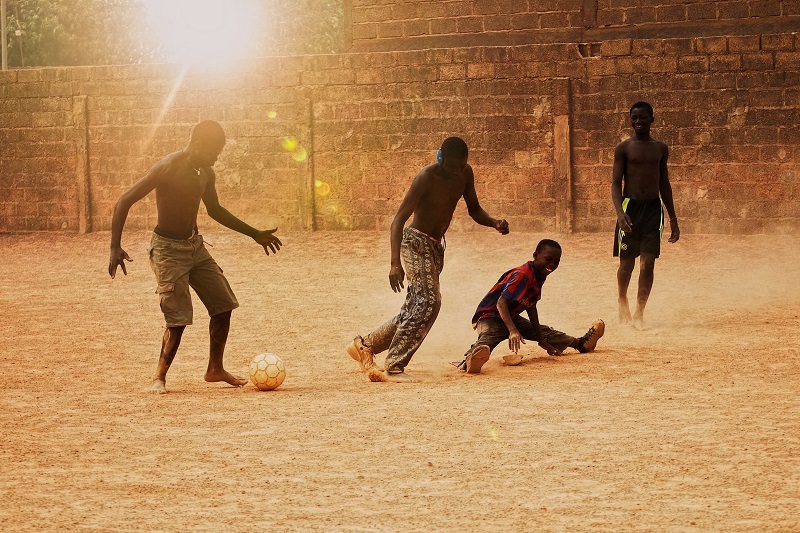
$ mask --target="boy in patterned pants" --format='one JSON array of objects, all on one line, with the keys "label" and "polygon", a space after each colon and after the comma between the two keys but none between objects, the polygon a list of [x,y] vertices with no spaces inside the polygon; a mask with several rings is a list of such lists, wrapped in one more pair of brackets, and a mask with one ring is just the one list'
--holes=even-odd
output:
[{"label": "boy in patterned pants", "polygon": [[[348,355],[355,359],[373,382],[413,382],[418,381],[405,372],[405,368],[422,343],[437,317],[441,304],[439,278],[444,262],[444,235],[451,222],[458,201],[463,197],[471,217],[479,224],[495,229],[502,234],[508,234],[508,224],[505,220],[492,218],[480,205],[477,197],[473,170],[468,162],[468,145],[459,137],[450,137],[444,141],[437,155],[437,162],[423,168],[414,179],[393,220],[390,233],[391,253],[390,284],[394,292],[402,291],[405,274],[401,261],[401,254],[407,270],[409,285],[405,302],[399,314],[366,336],[357,336],[347,348]],[[375,365],[374,355],[388,350],[385,372]],[[405,222],[414,214],[410,225],[404,229]]]}]

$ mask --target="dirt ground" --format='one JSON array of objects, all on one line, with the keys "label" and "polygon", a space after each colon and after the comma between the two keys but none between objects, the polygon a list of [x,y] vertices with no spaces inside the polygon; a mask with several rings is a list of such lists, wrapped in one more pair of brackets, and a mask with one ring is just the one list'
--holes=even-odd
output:
[{"label": "dirt ground", "polygon": [[800,236],[684,236],[678,244],[664,244],[643,333],[617,324],[615,264],[609,234],[556,236],[565,248],[561,267],[546,283],[539,312],[542,322],[578,336],[599,316],[608,326],[596,353],[549,357],[531,342],[524,347],[527,362],[514,368],[501,365],[507,346],[498,347],[481,375],[467,377],[450,366],[475,339],[469,320],[479,300],[504,270],[528,260],[541,234],[513,234],[503,237],[489,230],[449,235],[442,283],[443,305],[438,321],[407,370],[423,379],[419,384],[370,383],[343,349],[356,333],[365,334],[398,311],[404,296],[392,293],[388,283],[388,232],[281,233],[285,248],[269,258],[248,238],[216,228],[205,236],[242,304],[234,314],[226,357],[228,369],[243,375],[253,355],[267,350],[283,357],[289,375],[276,392],[204,383],[208,318],[200,304],[168,377],[169,395],[148,394],[164,327],[146,254],[147,232],[126,232],[122,243],[133,258],[127,277],[108,278],[108,235],[0,235],[0,356],[0,528],[4,531],[82,530],[136,531],[800,531]]}]

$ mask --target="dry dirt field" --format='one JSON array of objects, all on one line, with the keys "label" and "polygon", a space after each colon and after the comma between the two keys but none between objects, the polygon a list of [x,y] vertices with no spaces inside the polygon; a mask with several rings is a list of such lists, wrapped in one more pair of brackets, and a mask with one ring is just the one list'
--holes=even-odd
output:
[{"label": "dry dirt field", "polygon": [[465,376],[450,366],[475,339],[469,321],[478,301],[504,270],[528,260],[541,234],[498,235],[490,230],[449,234],[442,288],[444,302],[439,319],[408,370],[422,379],[420,384],[370,383],[343,349],[356,333],[364,334],[398,311],[403,299],[388,287],[388,232],[280,233],[286,247],[269,258],[249,239],[217,227],[205,234],[242,305],[234,314],[226,357],[228,369],[244,375],[251,356],[267,350],[283,357],[289,373],[282,387],[272,392],[204,383],[208,318],[199,305],[168,378],[169,395],[147,393],[159,349],[163,323],[146,254],[147,232],[126,232],[122,245],[133,257],[128,276],[107,277],[108,235],[0,235],[0,356],[0,531],[502,531],[800,531],[800,236],[684,236],[678,244],[665,244],[647,314],[647,332],[616,324],[616,262],[611,256],[611,234],[555,236],[565,248],[561,268],[547,281],[539,312],[542,322],[579,336],[599,316],[608,328],[595,353],[550,357],[532,343],[525,346],[526,363],[514,368],[501,365],[507,346],[498,347],[481,375]]}]

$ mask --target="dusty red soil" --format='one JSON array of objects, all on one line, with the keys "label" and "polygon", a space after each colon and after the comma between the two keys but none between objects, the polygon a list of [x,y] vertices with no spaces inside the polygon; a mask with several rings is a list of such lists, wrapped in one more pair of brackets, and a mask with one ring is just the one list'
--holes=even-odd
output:
[{"label": "dusty red soil", "polygon": [[163,325],[146,256],[147,232],[125,233],[123,245],[134,258],[127,276],[111,281],[106,273],[109,234],[0,236],[0,350],[4,370],[0,378],[0,528],[4,531],[79,530],[124,531],[575,531],[800,531],[800,238],[685,236],[677,245],[665,244],[647,314],[647,332],[616,325],[616,262],[610,255],[610,235],[560,236],[565,251],[560,269],[548,279],[539,311],[542,322],[579,336],[599,316],[609,325],[596,353],[553,358],[529,342],[522,366],[506,367],[499,362],[508,349],[499,346],[480,376],[464,376],[450,366],[475,339],[468,322],[478,301],[502,272],[527,260],[541,235],[517,234],[502,237],[490,231],[450,234],[442,283],[444,304],[438,321],[408,370],[424,380],[416,384],[371,384],[343,350],[355,333],[364,334],[397,311],[403,299],[388,287],[388,233],[283,233],[285,249],[269,258],[246,237],[218,230],[206,234],[242,305],[234,314],[226,358],[228,369],[244,375],[251,356],[266,350],[281,355],[289,371],[285,383],[274,393],[204,383],[208,318],[199,304],[167,381],[168,395],[148,394]]}]

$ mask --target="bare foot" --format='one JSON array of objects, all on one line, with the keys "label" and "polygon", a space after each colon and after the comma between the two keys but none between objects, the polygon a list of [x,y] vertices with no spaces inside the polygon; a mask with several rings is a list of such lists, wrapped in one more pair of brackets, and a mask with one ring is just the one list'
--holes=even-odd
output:
[{"label": "bare foot", "polygon": [[629,307],[627,300],[619,300],[619,320],[620,324],[629,324],[632,319]]},{"label": "bare foot", "polygon": [[633,319],[632,326],[633,324],[634,329],[641,331],[645,329],[643,318],[643,314],[637,311],[634,316]]},{"label": "bare foot", "polygon": [[241,387],[247,383],[247,379],[237,377],[224,370],[219,371],[207,371],[204,377],[205,381],[210,382],[225,382],[235,387]]},{"label": "bare foot", "polygon": [[168,392],[165,387],[165,379],[155,378],[151,387],[150,392],[157,394],[165,394]]},{"label": "bare foot", "polygon": [[403,372],[399,373],[390,373],[373,368],[369,370],[368,374],[370,381],[375,382],[413,383],[417,383],[419,380],[410,375]]},{"label": "bare foot", "polygon": [[523,356],[519,354],[512,354],[501,357],[504,363],[509,366],[516,366],[521,364],[523,360]]}]

